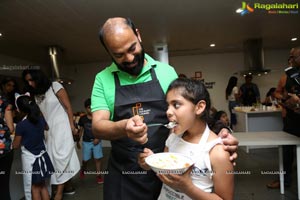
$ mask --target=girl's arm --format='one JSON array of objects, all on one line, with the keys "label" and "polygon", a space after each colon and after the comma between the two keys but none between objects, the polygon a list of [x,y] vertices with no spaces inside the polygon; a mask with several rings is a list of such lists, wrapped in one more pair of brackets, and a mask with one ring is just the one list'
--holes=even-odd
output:
[{"label": "girl's arm", "polygon": [[223,199],[216,194],[214,193],[208,193],[197,187],[193,184],[191,179],[190,174],[193,168],[193,166],[191,166],[185,173],[181,175],[175,174],[157,174],[157,175],[162,182],[171,187],[174,189],[178,190],[183,193],[184,193],[192,199],[203,200],[221,200]]},{"label": "girl's arm", "polygon": [[213,175],[214,189],[214,193],[209,193],[204,191],[197,187],[193,184],[191,179],[190,174],[192,170],[192,167],[188,168],[190,169],[182,175],[172,174],[165,175],[163,174],[158,174],[158,176],[162,182],[168,185],[173,188],[178,190],[188,195],[191,199],[204,200],[222,200],[220,199],[227,200],[232,200],[234,195],[233,188],[234,190],[233,170],[233,166],[229,159],[229,153],[223,150],[222,145],[217,145],[211,150],[210,155],[211,162],[213,171],[215,174]]},{"label": "girl's arm", "polygon": [[214,193],[224,200],[232,200],[234,197],[234,175],[233,171],[234,169],[232,164],[229,160],[229,153],[224,150],[222,146],[224,145],[217,145],[210,151],[210,156],[212,168],[215,174],[213,176],[214,189]]},{"label": "girl's arm", "polygon": [[21,144],[22,136],[17,136],[17,134],[14,138],[12,146],[14,150],[15,149],[19,148]]}]

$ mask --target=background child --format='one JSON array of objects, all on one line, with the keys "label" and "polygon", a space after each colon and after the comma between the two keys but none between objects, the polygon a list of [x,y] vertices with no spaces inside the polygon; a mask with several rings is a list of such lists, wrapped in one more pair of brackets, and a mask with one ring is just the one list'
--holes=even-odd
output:
[{"label": "background child", "polygon": [[86,115],[80,117],[78,124],[80,127],[80,135],[84,134],[83,135],[82,149],[83,149],[82,167],[80,173],[80,179],[84,178],[85,174],[85,172],[87,169],[87,163],[91,158],[93,152],[94,161],[95,159],[96,170],[98,174],[96,178],[96,180],[98,184],[102,184],[103,183],[103,179],[100,173],[101,169],[101,160],[103,157],[101,140],[94,138],[93,134],[92,133],[92,118],[90,104],[91,106],[91,100],[89,97],[84,103],[84,104],[86,111]]},{"label": "background child", "polygon": [[217,111],[213,117],[213,122],[211,126],[210,127],[213,132],[217,134],[222,130],[220,129],[227,128],[231,133],[232,131],[230,127],[230,125],[229,118],[226,112],[222,110],[219,111]]},{"label": "background child", "polygon": [[44,130],[47,129],[47,125],[44,119],[41,115],[39,108],[34,101],[32,101],[28,92],[24,95],[16,95],[16,106],[17,110],[25,115],[22,121],[18,122],[16,126],[16,130],[15,137],[13,143],[13,148],[18,148],[21,144],[22,155],[21,153],[22,161],[23,175],[23,179],[25,195],[26,200],[32,200],[41,199],[46,200],[50,199],[48,191],[45,182],[51,175],[54,171],[54,169],[44,144]]},{"label": "background child", "polygon": [[[166,98],[168,103],[167,116],[169,120],[177,123],[177,126],[173,129],[166,142],[165,151],[181,153],[186,155],[193,159],[194,164],[187,172],[182,175],[176,174],[157,174],[163,184],[158,200],[175,199],[173,200],[182,199],[233,199],[234,189],[234,178],[233,173],[228,173],[234,169],[229,159],[229,153],[224,150],[221,143],[221,139],[208,128],[207,121],[209,117],[210,101],[209,93],[201,81],[186,79],[177,79],[171,83],[168,89]],[[143,159],[153,153],[150,149],[144,149],[144,153],[140,153],[139,162],[144,169],[149,169]]]}]

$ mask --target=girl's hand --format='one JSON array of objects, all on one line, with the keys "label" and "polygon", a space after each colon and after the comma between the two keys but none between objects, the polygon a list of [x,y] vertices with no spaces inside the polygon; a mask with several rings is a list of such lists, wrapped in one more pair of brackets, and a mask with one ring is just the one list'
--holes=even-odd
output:
[{"label": "girl's hand", "polygon": [[145,170],[149,170],[151,169],[150,166],[149,167],[145,161],[146,158],[151,155],[155,153],[151,152],[153,151],[147,148],[144,148],[144,152],[139,154],[138,157],[138,163],[142,169],[143,168]]},{"label": "girl's hand", "polygon": [[193,165],[189,167],[189,169],[183,174],[157,174],[158,178],[164,183],[172,188],[176,190],[178,190],[183,193],[187,193],[184,191],[187,191],[189,187],[193,186],[192,180],[190,176],[190,174],[193,168]]}]

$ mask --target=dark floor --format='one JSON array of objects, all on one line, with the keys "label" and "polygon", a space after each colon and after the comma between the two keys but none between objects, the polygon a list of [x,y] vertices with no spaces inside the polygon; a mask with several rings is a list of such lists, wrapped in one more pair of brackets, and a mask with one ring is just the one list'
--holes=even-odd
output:
[{"label": "dark floor", "polygon": [[[271,148],[267,149],[251,149],[248,155],[244,150],[240,149],[238,152],[239,157],[237,161],[237,165],[235,168],[235,172],[240,173],[235,175],[235,200],[297,200],[297,176],[296,167],[294,164],[293,173],[294,178],[291,187],[285,189],[285,194],[281,195],[279,189],[268,189],[265,185],[279,176],[275,175],[270,175],[262,174],[262,172],[269,171],[278,171],[278,148]],[[72,200],[70,199],[79,200],[85,199],[94,200],[102,200],[103,186],[96,183],[95,174],[87,174],[84,180],[80,180],[78,175],[74,177],[73,182],[77,192],[73,195],[65,195],[64,200]],[[104,166],[106,166],[110,148],[104,148]],[[89,168],[91,172],[94,170],[94,163],[89,161]],[[19,198],[14,197],[13,200],[18,200]],[[80,151],[78,155],[81,156]]]}]

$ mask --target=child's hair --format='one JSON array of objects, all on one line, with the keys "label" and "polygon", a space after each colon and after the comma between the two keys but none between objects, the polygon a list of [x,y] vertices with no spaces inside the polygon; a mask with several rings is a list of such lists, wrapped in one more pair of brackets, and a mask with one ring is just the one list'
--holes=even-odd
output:
[{"label": "child's hair", "polygon": [[219,111],[217,111],[214,116],[214,119],[215,121],[220,120],[222,115],[224,114],[228,115],[227,114],[225,111],[221,110]]},{"label": "child's hair", "polygon": [[84,103],[85,108],[88,108],[86,107],[91,106],[91,99],[89,98],[85,100]]},{"label": "child's hair", "polygon": [[212,120],[210,124],[209,125],[210,129],[215,133],[217,134],[224,128],[228,129],[228,126],[221,120],[221,116],[224,114],[228,115],[227,114],[225,111],[222,110],[218,111],[217,111],[213,117],[213,122]]},{"label": "child's hair", "polygon": [[230,95],[232,91],[232,90],[236,85],[237,87],[237,84],[238,78],[234,76],[231,76],[229,80],[225,91],[226,93],[226,97]]},{"label": "child's hair", "polygon": [[209,93],[201,80],[196,80],[185,78],[178,78],[172,82],[169,87],[167,91],[167,93],[172,90],[175,89],[179,91],[183,97],[191,102],[195,105],[201,100],[205,101],[206,103],[206,107],[204,111],[201,115],[201,119],[205,121],[208,121],[210,117],[209,118],[209,113],[211,105],[210,97]]},{"label": "child's hair", "polygon": [[16,98],[16,106],[19,111],[25,113],[23,114],[27,114],[27,118],[31,123],[36,124],[38,123],[40,115],[41,115],[40,110],[37,104],[32,100],[30,96],[25,95],[21,95]]},{"label": "child's hair", "polygon": [[270,88],[266,95],[266,97],[268,97],[272,95],[272,93],[273,93],[277,90],[275,89],[277,88],[273,87],[271,88]]}]

